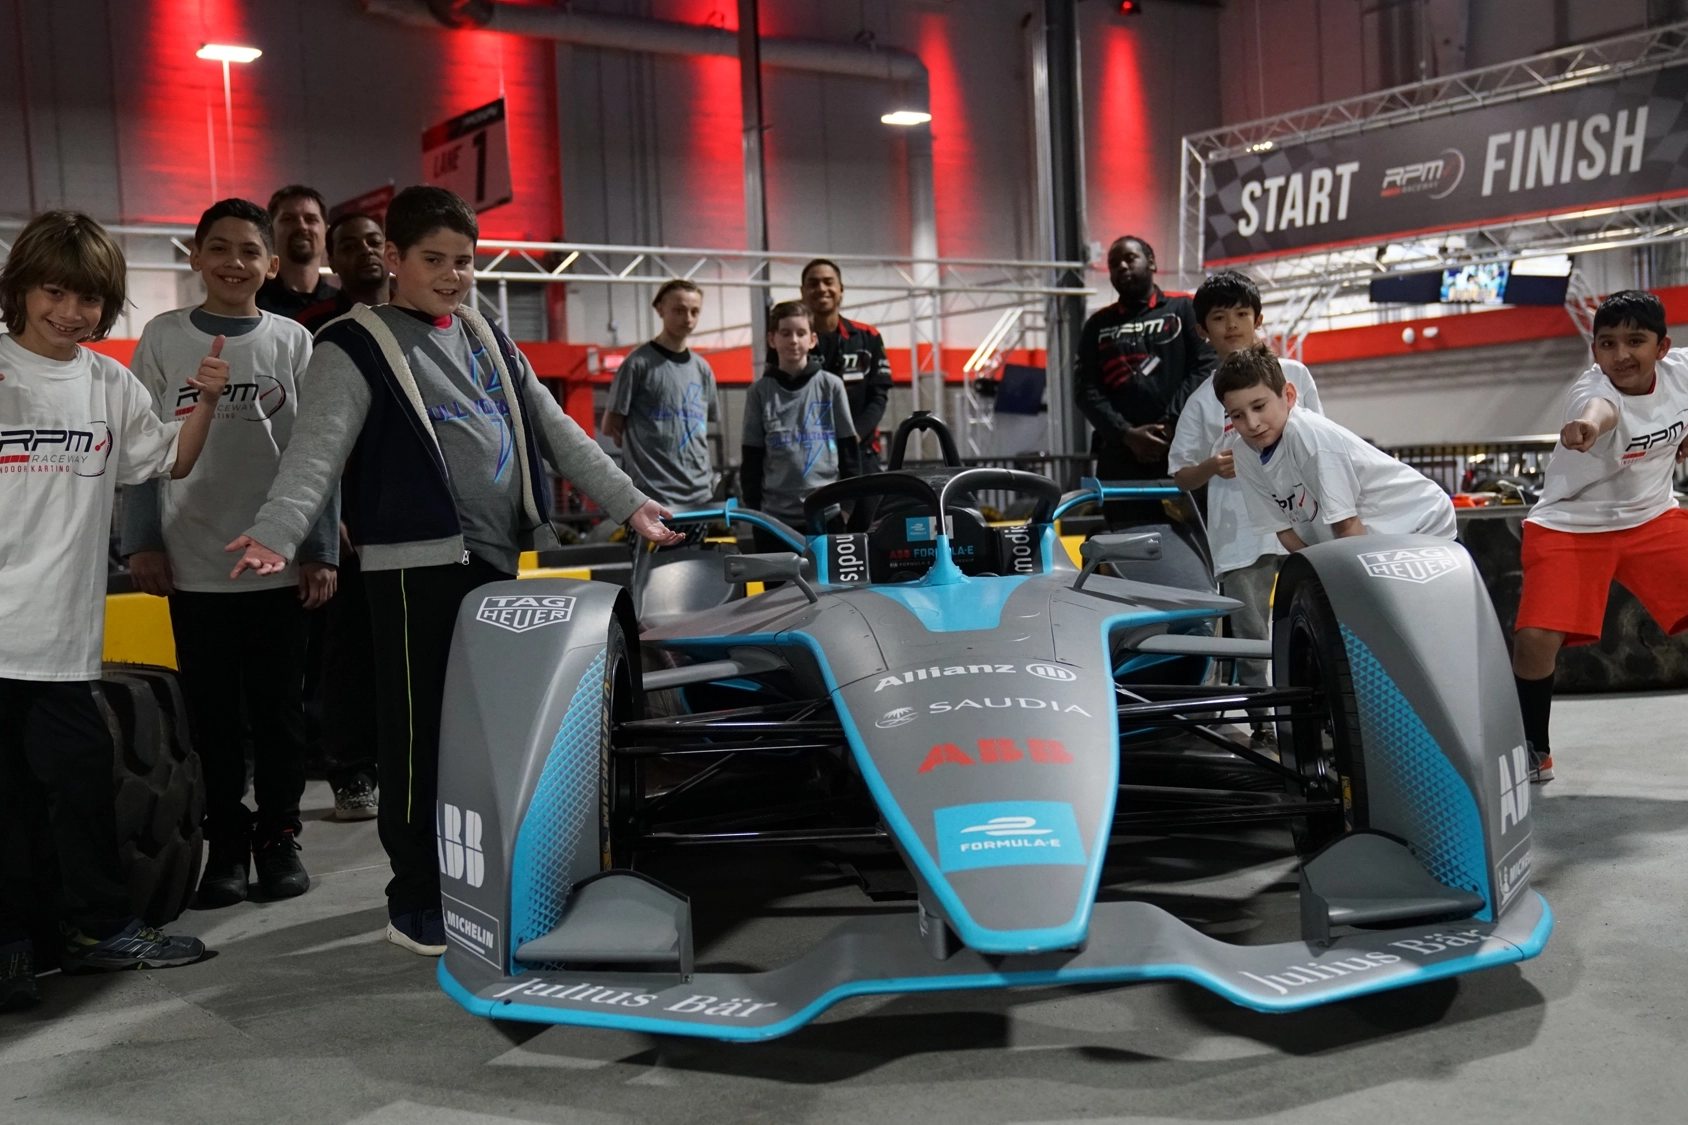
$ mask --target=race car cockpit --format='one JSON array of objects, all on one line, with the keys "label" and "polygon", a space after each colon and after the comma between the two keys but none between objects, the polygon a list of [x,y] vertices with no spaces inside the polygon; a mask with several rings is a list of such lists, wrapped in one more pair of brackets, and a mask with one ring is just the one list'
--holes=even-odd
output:
[{"label": "race car cockpit", "polygon": [[[984,577],[1042,573],[1053,565],[1053,515],[1062,498],[1060,486],[1045,476],[1013,469],[963,467],[952,436],[940,420],[920,412],[901,423],[893,439],[888,472],[843,480],[817,490],[805,500],[804,513],[820,580],[840,584],[876,584],[945,581],[949,576]],[[977,495],[988,491],[1033,499],[1033,508],[1024,522],[992,526],[981,510]],[[946,463],[940,467],[904,468],[908,437],[916,430],[928,430],[937,435]]]}]

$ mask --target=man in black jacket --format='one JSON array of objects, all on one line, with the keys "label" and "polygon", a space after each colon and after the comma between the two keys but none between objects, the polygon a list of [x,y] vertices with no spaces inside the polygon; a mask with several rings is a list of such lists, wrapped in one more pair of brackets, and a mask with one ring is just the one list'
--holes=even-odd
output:
[{"label": "man in black jacket", "polygon": [[1190,298],[1166,296],[1154,282],[1155,256],[1151,245],[1137,236],[1122,236],[1111,245],[1108,256],[1109,276],[1120,300],[1094,313],[1085,323],[1078,348],[1075,393],[1079,408],[1095,429],[1091,451],[1097,459],[1097,476],[1103,480],[1142,480],[1168,477],[1167,454],[1176,420],[1190,394],[1216,367],[1215,353],[1199,334]]}]

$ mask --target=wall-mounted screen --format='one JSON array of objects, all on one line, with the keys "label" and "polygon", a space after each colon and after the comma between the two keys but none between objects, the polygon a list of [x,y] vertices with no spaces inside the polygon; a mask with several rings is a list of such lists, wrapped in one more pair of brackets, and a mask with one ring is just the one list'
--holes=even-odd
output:
[{"label": "wall-mounted screen", "polygon": [[1510,271],[1510,263],[1498,262],[1469,265],[1443,271],[1439,298],[1442,303],[1498,304],[1503,302]]}]

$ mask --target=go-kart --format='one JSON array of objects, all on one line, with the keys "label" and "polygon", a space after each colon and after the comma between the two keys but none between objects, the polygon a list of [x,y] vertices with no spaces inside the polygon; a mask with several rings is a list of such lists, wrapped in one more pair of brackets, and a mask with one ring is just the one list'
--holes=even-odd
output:
[{"label": "go-kart", "polygon": [[[1547,902],[1530,889],[1530,790],[1524,741],[1504,643],[1486,592],[1462,547],[1430,537],[1374,536],[1319,545],[1286,559],[1275,596],[1271,643],[1219,636],[1214,626],[1238,604],[1218,595],[1205,562],[1165,529],[1094,535],[1075,566],[1057,541],[1056,522],[1082,506],[1120,499],[1176,501],[1176,489],[1088,481],[1073,495],[1035,473],[949,464],[842,480],[808,497],[803,531],[731,503],[674,517],[694,534],[684,547],[640,554],[631,589],[594,581],[536,579],[485,586],[465,601],[456,626],[443,713],[437,825],[448,948],[437,973],[445,991],[480,1016],[750,1041],[789,1033],[844,997],[861,994],[1183,978],[1260,1011],[1289,1011],[1525,959],[1541,951],[1553,923]],[[708,853],[718,868],[766,848],[861,878],[864,890],[902,881],[902,908],[851,912],[798,955],[761,972],[698,957],[691,894],[653,876],[664,855]],[[1248,944],[1127,891],[1102,894],[1105,866],[1137,861],[1174,834],[1287,825],[1300,858],[1291,939]],[[1209,671],[1243,658],[1272,661],[1273,687],[1233,687]],[[704,529],[758,527],[790,551],[744,555]],[[999,526],[980,512],[983,494],[1029,503],[1025,519]],[[1276,727],[1276,747],[1248,735],[1250,717]]]}]

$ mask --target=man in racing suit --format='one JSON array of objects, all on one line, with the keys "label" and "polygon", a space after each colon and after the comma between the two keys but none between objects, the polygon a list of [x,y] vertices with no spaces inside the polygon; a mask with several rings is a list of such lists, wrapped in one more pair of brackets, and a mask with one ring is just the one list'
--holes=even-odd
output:
[{"label": "man in racing suit", "polygon": [[[841,317],[840,312],[844,290],[838,265],[826,259],[815,259],[807,264],[800,275],[801,299],[811,312],[817,341],[811,353],[820,359],[822,368],[838,376],[844,383],[860,447],[860,464],[863,475],[882,469],[878,426],[885,412],[893,380],[881,334],[871,326]],[[768,363],[776,362],[771,349]]]},{"label": "man in racing suit", "polygon": [[1199,334],[1190,298],[1166,295],[1154,282],[1155,258],[1152,247],[1140,237],[1122,236],[1109,248],[1108,261],[1110,280],[1120,300],[1092,314],[1084,326],[1077,352],[1075,392],[1078,407],[1095,429],[1092,444],[1099,480],[1159,479],[1168,476],[1167,454],[1177,418],[1189,396],[1216,367],[1216,354]]}]

